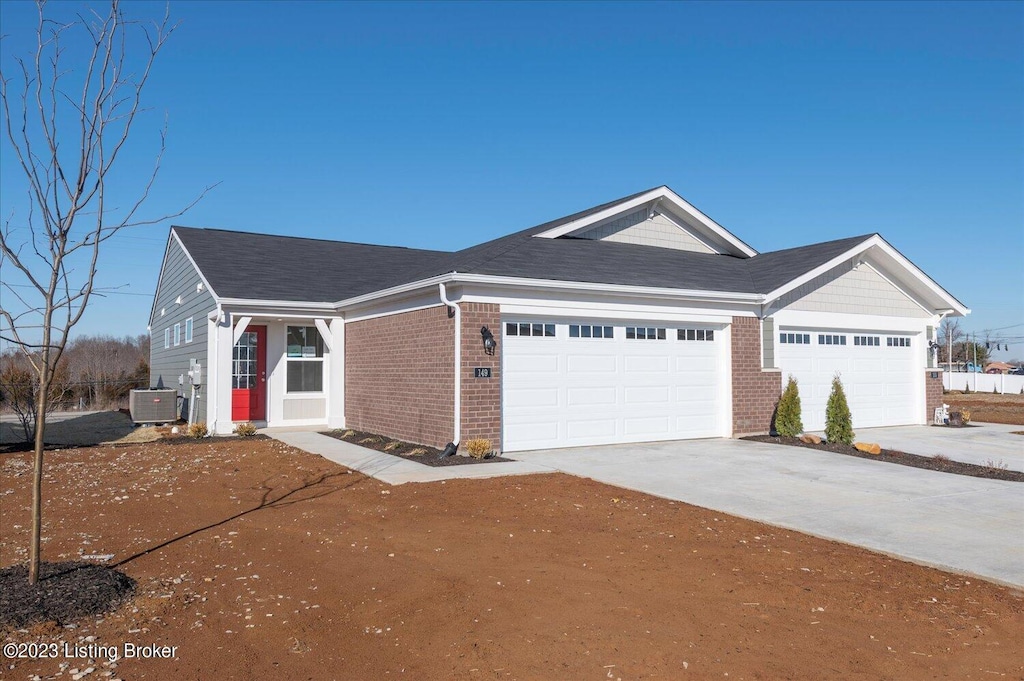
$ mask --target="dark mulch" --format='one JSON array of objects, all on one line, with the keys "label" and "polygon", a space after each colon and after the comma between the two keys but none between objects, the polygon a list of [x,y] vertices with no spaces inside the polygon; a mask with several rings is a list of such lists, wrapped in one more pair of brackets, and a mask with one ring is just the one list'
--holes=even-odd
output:
[{"label": "dark mulch", "polygon": [[954,474],[1007,481],[1024,482],[1024,472],[966,463],[940,457],[934,457],[912,454],[896,450],[882,449],[878,456],[859,451],[855,447],[839,443],[822,442],[818,445],[805,443],[794,437],[760,435],[741,438],[746,440],[803,447],[890,463]]},{"label": "dark mulch", "polygon": [[[185,435],[175,435],[167,436],[155,442],[163,444],[177,445],[192,444],[196,444],[205,441],[212,443],[216,443],[246,440],[252,441],[259,440],[268,440],[273,439],[264,434],[256,434],[249,436],[241,436],[237,435],[223,436],[210,436],[206,438],[192,438]],[[115,445],[118,446],[137,446],[138,443],[133,444]]]},{"label": "dark mulch", "polygon": [[34,586],[28,584],[28,566],[23,564],[0,569],[0,628],[21,628],[37,622],[52,621],[64,625],[87,616],[100,614],[114,610],[134,593],[136,583],[134,579],[110,567],[82,561],[43,563],[40,567],[40,578]]},{"label": "dark mulch", "polygon": [[[481,464],[512,461],[498,456],[482,459],[477,459],[469,456],[457,455],[440,458],[441,450],[431,447],[400,441],[377,434],[347,429],[338,429],[321,433],[321,434],[398,457],[426,465],[435,467],[459,465]],[[413,455],[414,450],[425,450],[424,453]],[[347,437],[343,437],[347,433],[352,433]],[[391,445],[392,449],[385,449]]]}]

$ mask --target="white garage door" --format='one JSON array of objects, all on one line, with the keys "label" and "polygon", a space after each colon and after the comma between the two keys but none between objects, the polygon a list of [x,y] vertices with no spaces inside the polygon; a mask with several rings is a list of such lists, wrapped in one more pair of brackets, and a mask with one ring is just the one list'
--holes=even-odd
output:
[{"label": "white garage door", "polygon": [[919,412],[923,413],[924,405],[919,405],[918,384],[921,363],[916,360],[916,336],[843,330],[820,330],[784,328],[779,330],[777,347],[784,386],[790,374],[797,378],[801,400],[803,425],[808,432],[825,428],[825,412],[833,376],[839,372],[850,408],[854,428],[920,423]]},{"label": "white garage door", "polygon": [[663,323],[629,323],[594,320],[559,321],[509,318],[503,322],[502,393],[503,450],[507,451],[720,436],[727,435],[725,403],[725,342],[721,325],[667,325]]}]

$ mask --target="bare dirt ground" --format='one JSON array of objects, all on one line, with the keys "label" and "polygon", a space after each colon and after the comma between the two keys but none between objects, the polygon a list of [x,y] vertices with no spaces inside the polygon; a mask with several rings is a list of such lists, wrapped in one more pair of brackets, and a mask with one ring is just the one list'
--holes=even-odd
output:
[{"label": "bare dirt ground", "polygon": [[[1005,587],[892,559],[875,553],[560,474],[388,486],[270,440],[193,443],[67,449],[48,454],[43,559],[55,561],[102,553],[139,583],[135,599],[110,615],[81,621],[75,629],[44,625],[2,633],[6,642],[68,642],[84,656],[58,660],[1,659],[4,678],[73,678],[91,668],[86,678],[163,679],[690,679],[1017,679],[1024,675],[1024,594]],[[29,453],[0,456],[0,566],[26,560]],[[113,664],[87,647],[125,644],[174,646],[173,659],[121,659]]]},{"label": "bare dirt ground", "polygon": [[961,410],[966,409],[971,412],[971,420],[983,422],[1024,425],[1024,395],[980,393],[964,394],[954,391],[943,394],[943,401],[953,409]]}]

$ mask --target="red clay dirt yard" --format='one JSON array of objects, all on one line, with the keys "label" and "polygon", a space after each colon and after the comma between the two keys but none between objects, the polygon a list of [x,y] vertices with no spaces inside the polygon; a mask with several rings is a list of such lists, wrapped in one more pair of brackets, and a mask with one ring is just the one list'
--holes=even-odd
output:
[{"label": "red clay dirt yard", "polygon": [[[139,585],[135,598],[107,616],[87,618],[68,628],[49,623],[3,632],[4,642],[66,642],[75,646],[157,645],[175,648],[173,659],[107,659],[101,655],[52,660],[3,658],[3,678],[442,679],[1020,679],[1024,674],[1024,598],[1019,591],[781,529],[560,474],[389,486],[274,441],[210,440],[186,444],[153,443],[61,450],[48,454],[43,557],[46,561],[70,560],[85,554],[110,554]],[[24,562],[28,523],[29,454],[2,455],[0,566]]]}]

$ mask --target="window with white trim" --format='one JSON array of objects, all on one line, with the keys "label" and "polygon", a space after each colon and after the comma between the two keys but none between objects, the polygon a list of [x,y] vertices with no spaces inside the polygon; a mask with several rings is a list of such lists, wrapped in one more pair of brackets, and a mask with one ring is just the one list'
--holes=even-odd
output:
[{"label": "window with white trim", "polygon": [[323,392],[323,372],[324,342],[316,326],[288,326],[286,344],[286,393]]},{"label": "window with white trim", "polygon": [[677,340],[684,341],[714,341],[714,329],[677,329]]},{"label": "window with white trim", "polygon": [[818,339],[818,345],[846,345],[846,335],[830,334],[819,334]]},{"label": "window with white trim", "polygon": [[887,337],[887,347],[911,347],[911,337]]},{"label": "window with white trim", "polygon": [[171,331],[170,327],[165,329],[164,336],[164,348],[166,349],[170,348],[171,344]]},{"label": "window with white trim", "polygon": [[810,334],[792,333],[780,333],[780,337],[779,340],[781,344],[803,344],[808,345],[811,343]]},{"label": "window with white trim", "polygon": [[174,330],[174,346],[180,345],[181,339],[181,323],[176,323],[173,328]]},{"label": "window with white trim", "polygon": [[191,317],[185,320],[185,343],[191,343],[193,340],[193,318]]},{"label": "window with white trim", "polygon": [[592,325],[581,325],[573,324],[569,326],[569,338],[587,338],[610,339],[614,338],[614,327],[610,326]]},{"label": "window with white trim", "polygon": [[626,327],[626,339],[635,340],[666,340],[666,328],[638,327]]},{"label": "window with white trim", "polygon": [[555,324],[527,322],[507,322],[505,328],[506,336],[555,337]]},{"label": "window with white trim", "polygon": [[854,336],[854,346],[880,346],[880,338],[876,336]]}]

